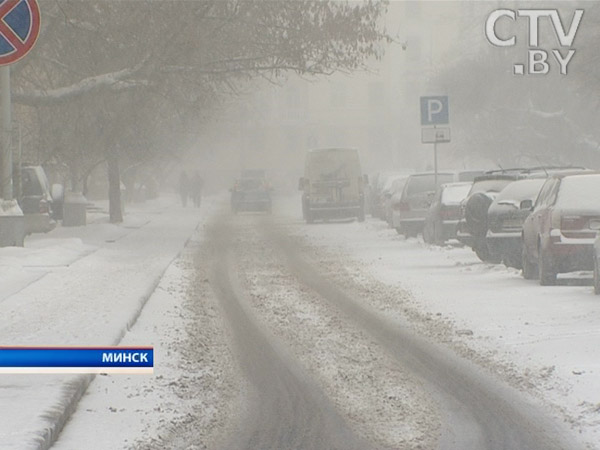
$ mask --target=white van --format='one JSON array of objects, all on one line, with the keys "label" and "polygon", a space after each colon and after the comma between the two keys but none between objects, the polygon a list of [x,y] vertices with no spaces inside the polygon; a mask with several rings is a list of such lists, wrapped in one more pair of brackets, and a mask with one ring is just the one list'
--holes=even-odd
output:
[{"label": "white van", "polygon": [[365,178],[362,174],[359,157],[357,149],[339,148],[329,148],[327,149],[317,149],[308,151],[306,157],[304,177],[300,178],[299,189],[303,191],[302,200],[302,206],[303,216],[307,223],[311,223],[315,220],[322,219],[350,218],[355,216],[360,222],[365,220],[364,190]]}]

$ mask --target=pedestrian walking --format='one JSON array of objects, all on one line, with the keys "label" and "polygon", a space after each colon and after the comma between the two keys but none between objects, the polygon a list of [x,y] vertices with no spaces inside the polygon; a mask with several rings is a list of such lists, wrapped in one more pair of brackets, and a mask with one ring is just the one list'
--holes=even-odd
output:
[{"label": "pedestrian walking", "polygon": [[199,172],[195,171],[191,181],[190,190],[190,194],[192,198],[195,207],[200,207],[202,191],[204,182]]},{"label": "pedestrian walking", "polygon": [[189,194],[190,186],[190,182],[188,177],[185,171],[182,171],[179,180],[179,191],[181,199],[182,205],[184,207],[186,207]]}]

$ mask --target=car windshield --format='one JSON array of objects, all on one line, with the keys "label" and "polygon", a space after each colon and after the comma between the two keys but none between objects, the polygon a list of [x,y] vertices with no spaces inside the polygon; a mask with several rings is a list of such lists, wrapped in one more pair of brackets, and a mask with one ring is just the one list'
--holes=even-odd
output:
[{"label": "car windshield", "polygon": [[459,172],[458,177],[458,181],[465,182],[469,181],[473,181],[475,177],[482,175],[483,171],[479,170],[481,171],[465,171]]},{"label": "car windshield", "polygon": [[437,187],[435,181],[435,175],[431,174],[412,176],[408,179],[407,195],[411,195],[419,193],[435,191],[441,184],[449,183],[453,181],[454,175],[447,173],[439,173],[437,179]]},{"label": "car windshield", "polygon": [[534,178],[536,179],[518,180],[509,184],[500,192],[496,198],[496,203],[508,202],[515,201],[519,202],[527,199],[534,200],[537,196],[542,186],[546,180],[545,178]]},{"label": "car windshield", "polygon": [[558,206],[565,208],[583,209],[600,211],[599,193],[600,191],[600,174],[582,175],[565,177],[561,182],[556,204]]},{"label": "car windshield", "polygon": [[249,178],[243,178],[245,179],[240,179],[238,182],[238,188],[241,190],[251,190],[260,189],[264,187],[265,183],[263,179],[255,178],[257,179]]},{"label": "car windshield", "polygon": [[390,190],[394,196],[396,193],[401,193],[407,181],[407,178],[399,178],[401,179],[397,179],[393,182]]},{"label": "car windshield", "polygon": [[455,185],[451,185],[447,186],[443,189],[442,194],[441,202],[444,204],[458,204],[465,199],[469,192],[471,188],[471,183],[464,183],[466,184]]},{"label": "car windshield", "polygon": [[470,190],[469,195],[477,193],[484,193],[493,192],[498,193],[503,190],[503,189],[514,180],[506,179],[488,179],[486,180],[480,180],[475,182]]}]

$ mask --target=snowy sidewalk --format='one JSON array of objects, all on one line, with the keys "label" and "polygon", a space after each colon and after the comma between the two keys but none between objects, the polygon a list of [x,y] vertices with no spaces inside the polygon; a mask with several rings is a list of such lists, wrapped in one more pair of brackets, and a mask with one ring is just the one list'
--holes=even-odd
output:
[{"label": "snowy sidewalk", "polygon": [[[201,213],[198,209],[180,207],[173,199],[156,201],[131,209],[121,225],[108,224],[100,214],[88,227],[58,228],[48,235],[28,237],[25,248],[0,248],[0,345],[47,346],[105,346],[118,344],[135,320],[169,264],[180,252],[200,221]],[[0,426],[0,449],[42,448],[56,433],[90,380],[92,376],[72,375],[1,375],[0,380],[0,403],[2,407]]]}]

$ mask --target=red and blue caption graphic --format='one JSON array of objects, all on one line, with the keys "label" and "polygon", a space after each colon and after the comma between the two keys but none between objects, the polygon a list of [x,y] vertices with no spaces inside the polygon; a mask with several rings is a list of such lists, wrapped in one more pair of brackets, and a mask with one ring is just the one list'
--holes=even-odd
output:
[{"label": "red and blue caption graphic", "polygon": [[40,28],[40,15],[39,6],[36,0],[0,0],[0,65],[6,65],[16,62],[28,53],[34,45],[39,34]]}]

